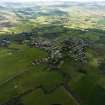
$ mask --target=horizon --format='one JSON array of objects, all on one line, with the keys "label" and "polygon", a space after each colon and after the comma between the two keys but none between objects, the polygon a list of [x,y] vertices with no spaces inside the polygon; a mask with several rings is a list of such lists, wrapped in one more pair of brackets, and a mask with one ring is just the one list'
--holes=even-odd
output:
[{"label": "horizon", "polygon": [[77,2],[100,2],[105,1],[105,0],[90,0],[92,1],[86,0],[1,0],[0,2],[51,2],[60,1],[64,1]]}]

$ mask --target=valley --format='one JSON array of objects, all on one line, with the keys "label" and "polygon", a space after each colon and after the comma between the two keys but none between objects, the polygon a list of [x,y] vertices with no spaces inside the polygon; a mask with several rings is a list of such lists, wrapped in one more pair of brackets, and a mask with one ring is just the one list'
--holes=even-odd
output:
[{"label": "valley", "polygon": [[0,105],[105,105],[105,21],[104,23],[105,15],[105,2],[93,2],[85,3],[62,1],[58,1],[54,2],[20,3],[13,3],[7,2],[0,4]]}]

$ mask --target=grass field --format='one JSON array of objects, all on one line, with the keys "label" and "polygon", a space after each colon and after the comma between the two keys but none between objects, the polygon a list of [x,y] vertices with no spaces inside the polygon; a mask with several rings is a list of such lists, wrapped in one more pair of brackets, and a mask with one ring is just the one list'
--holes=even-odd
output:
[{"label": "grass field", "polygon": [[98,84],[99,78],[96,76],[91,75],[87,75],[85,76],[81,76],[81,78],[70,83],[70,87],[71,85],[72,87],[77,94],[78,95],[79,95],[82,101],[85,105],[99,105],[101,102],[101,105],[104,105],[105,103],[104,99],[105,101],[105,89],[101,86]]},{"label": "grass field", "polygon": [[[36,90],[29,94],[23,97],[22,99],[25,104],[26,105],[53,105],[57,104],[64,105],[76,105],[74,101],[62,87],[61,87],[57,89],[53,92],[54,93],[48,94],[42,93],[44,92],[40,89]],[[34,100],[36,101],[33,101]]]},{"label": "grass field", "polygon": [[40,66],[35,66],[32,71],[30,68],[30,71],[26,72],[25,72],[21,75],[1,86],[0,87],[1,92],[0,95],[1,93],[0,98],[0,102],[5,102],[5,101],[10,99],[15,96],[17,96],[29,90],[35,88],[36,90],[38,86],[42,86],[44,90],[49,92],[50,91],[51,91],[57,87],[55,86],[59,86],[63,81],[63,79],[61,75],[55,72],[46,70],[47,68],[43,65],[38,65]]},{"label": "grass field", "polygon": [[30,48],[25,45],[19,45],[13,44],[15,45],[12,45],[8,48],[0,48],[0,81],[2,81],[10,77],[11,76],[23,71],[26,70],[33,68],[32,65],[32,61],[36,58],[38,58],[39,59],[47,56],[47,53],[39,49],[35,48]]}]

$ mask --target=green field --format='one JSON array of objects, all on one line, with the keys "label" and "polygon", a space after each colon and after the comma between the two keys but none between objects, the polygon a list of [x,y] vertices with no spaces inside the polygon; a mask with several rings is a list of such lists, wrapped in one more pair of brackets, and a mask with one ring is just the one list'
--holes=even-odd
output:
[{"label": "green field", "polygon": [[[25,104],[26,105],[31,105],[29,104],[34,105],[43,105],[41,104],[46,105],[60,104],[65,105],[76,105],[76,104],[72,98],[73,97],[70,97],[66,91],[61,87],[57,89],[52,93],[48,94],[42,93],[44,92],[40,89],[39,89],[35,91],[34,91],[31,93],[23,97],[22,99]],[[33,101],[34,100],[36,101]]]},{"label": "green field", "polygon": [[32,61],[37,58],[39,59],[45,57],[47,57],[47,53],[39,49],[35,48],[30,48],[25,45],[19,45],[13,44],[15,45],[10,45],[10,47],[8,48],[0,48],[0,80],[1,82],[6,79],[13,75],[14,75],[25,70],[29,70],[30,68],[30,71],[33,67],[32,66]]}]

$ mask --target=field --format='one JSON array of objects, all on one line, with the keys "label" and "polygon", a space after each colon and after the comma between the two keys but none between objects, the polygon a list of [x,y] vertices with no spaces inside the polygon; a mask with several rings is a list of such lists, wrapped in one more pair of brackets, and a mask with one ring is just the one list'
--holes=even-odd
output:
[{"label": "field", "polygon": [[[57,89],[52,93],[48,94],[42,93],[44,92],[39,89],[37,91],[33,92],[28,95],[24,96],[22,99],[25,104],[27,105],[31,104],[34,105],[38,104],[36,105],[43,105],[41,104],[46,105],[60,104],[65,105],[65,104],[68,105],[76,105],[76,104],[72,98],[73,97],[70,97],[66,91],[61,87]],[[32,101],[35,99],[37,101]]]},{"label": "field", "polygon": [[47,53],[36,48],[37,49],[30,48],[25,45],[19,45],[13,44],[8,48],[0,48],[0,68],[1,66],[0,71],[1,71],[0,74],[0,81],[2,81],[12,76],[13,75],[19,74],[18,73],[26,70],[34,68],[32,66],[32,61],[36,58],[46,57],[47,55]]}]

